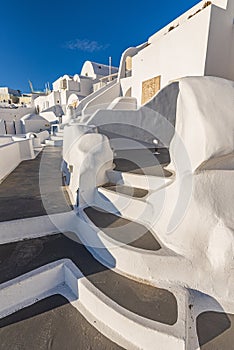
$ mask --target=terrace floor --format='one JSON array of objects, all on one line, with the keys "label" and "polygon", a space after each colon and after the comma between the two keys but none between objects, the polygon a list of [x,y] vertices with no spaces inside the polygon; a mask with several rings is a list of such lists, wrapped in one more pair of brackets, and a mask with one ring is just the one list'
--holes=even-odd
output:
[{"label": "terrace floor", "polygon": [[0,186],[0,221],[6,221],[40,216],[49,214],[65,212],[71,210],[69,200],[63,185],[63,181],[60,169],[61,163],[61,148],[57,147],[46,147],[35,159],[24,161],[6,178]]},{"label": "terrace floor", "polygon": [[[39,267],[63,258],[71,259],[91,283],[109,298],[127,310],[147,319],[171,326],[176,323],[178,318],[177,301],[174,295],[167,290],[150,286],[121,275],[107,268],[96,260],[72,233],[59,234],[0,245],[0,284],[15,278]],[[45,299],[0,320],[0,350],[24,349],[26,350],[49,349],[53,350],[66,349],[72,350],[83,349],[117,350],[122,348],[104,336],[77,311],[66,299],[59,295],[55,295]],[[0,222],[66,212],[72,210],[63,182],[60,169],[61,161],[61,148],[55,147],[47,147],[33,160],[22,162],[4,181],[0,186]],[[234,315],[207,311],[196,318],[196,330],[201,350],[232,350],[234,340]],[[110,227],[118,228],[129,225],[129,221],[109,213],[96,213],[95,208],[87,208],[86,213],[94,222],[97,226],[104,230]],[[126,155],[120,152],[115,160],[116,170],[141,173],[141,166],[131,161],[131,155]],[[146,231],[142,239],[134,240],[132,245],[142,249],[159,250],[160,246],[150,232]],[[148,159],[144,158],[142,163],[149,174],[155,175],[155,165],[151,165],[152,155]],[[162,152],[159,163],[164,164],[168,163],[167,154]],[[134,232],[142,228],[133,222]],[[114,239],[124,240],[121,235],[115,235]],[[164,172],[164,177],[172,174]],[[123,190],[128,194],[128,187]]]}]

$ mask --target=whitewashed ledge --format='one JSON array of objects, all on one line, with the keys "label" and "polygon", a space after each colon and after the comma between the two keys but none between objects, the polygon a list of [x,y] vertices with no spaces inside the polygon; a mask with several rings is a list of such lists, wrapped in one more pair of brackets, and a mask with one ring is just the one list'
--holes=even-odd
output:
[{"label": "whitewashed ledge", "polygon": [[178,306],[178,320],[176,324],[172,326],[167,325],[145,318],[127,310],[106,296],[93,285],[69,259],[63,259],[39,268],[7,282],[2,284],[0,290],[0,318],[4,317],[16,311],[33,304],[38,301],[52,295],[59,294],[63,296],[89,321],[103,334],[120,345],[130,350],[135,349],[155,349],[155,344],[161,344],[160,350],[165,350],[169,349],[178,350],[185,350],[185,344],[186,302],[188,295],[186,289],[176,288],[172,291],[177,298]]},{"label": "whitewashed ledge", "polygon": [[0,244],[4,244],[32,238],[40,237],[58,233],[58,229],[53,222],[62,222],[67,213],[60,214],[55,214],[48,216],[42,216],[15,220],[9,221],[0,222]]}]

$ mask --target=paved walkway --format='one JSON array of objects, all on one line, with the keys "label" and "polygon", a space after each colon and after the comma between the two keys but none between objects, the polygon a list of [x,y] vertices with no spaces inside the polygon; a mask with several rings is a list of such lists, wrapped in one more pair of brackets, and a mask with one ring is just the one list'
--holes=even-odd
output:
[{"label": "paved walkway", "polygon": [[[124,308],[142,317],[168,325],[174,325],[177,321],[178,316],[177,303],[175,296],[167,290],[153,287],[130,279],[108,269],[97,261],[93,257],[71,232],[66,236],[61,234],[0,245],[0,284],[47,264],[63,258],[70,258],[78,267],[92,284],[111,299]],[[0,320],[0,350],[25,349],[35,350],[40,349],[74,349],[117,350],[121,348],[101,334],[74,308],[63,297],[56,295],[41,301]],[[42,153],[34,160],[22,162],[7,178],[0,186],[0,221],[6,221],[63,212],[71,210],[70,203],[64,189],[60,170],[61,156],[61,148],[46,147]],[[143,226],[106,212],[101,212],[91,207],[86,209],[87,214],[97,226],[115,239],[141,249],[158,250],[160,246],[151,233]],[[212,350],[216,349],[229,350],[233,349],[234,335],[234,315],[214,312],[205,312],[196,319],[196,328],[199,341],[202,350]],[[116,161],[117,169],[124,171],[142,172],[140,165],[125,159],[122,153]],[[156,174],[154,169],[151,173],[151,164],[143,156],[142,167],[147,168],[148,173]],[[166,161],[167,155],[161,154],[161,162]],[[137,191],[136,195],[140,197],[145,193]],[[122,193],[128,193],[129,189],[125,187]]]},{"label": "paved walkway", "polygon": [[99,289],[110,298],[126,309],[146,318],[151,319],[166,324],[173,325],[177,320],[177,303],[176,299],[172,293],[166,290],[152,287],[142,283],[134,281],[113,271],[108,269],[97,261],[77,239],[75,235],[69,233],[69,238],[61,234],[50,236],[1,245],[0,246],[0,255],[1,259],[0,268],[0,284],[44,265],[63,258],[70,258],[95,287]]},{"label": "paved walkway", "polygon": [[108,339],[99,332],[71,305],[62,296],[56,295],[38,302],[31,306],[21,310],[1,320],[0,321],[0,349],[3,350],[54,350],[84,350],[88,349],[99,350],[117,350],[124,349],[119,346]]},{"label": "paved walkway", "polygon": [[69,211],[70,207],[68,196],[67,196],[63,186],[62,177],[60,169],[61,161],[61,148],[55,147],[47,147],[33,160],[23,161],[4,181],[0,186],[0,221],[6,221],[18,219],[34,217],[44,215]]}]

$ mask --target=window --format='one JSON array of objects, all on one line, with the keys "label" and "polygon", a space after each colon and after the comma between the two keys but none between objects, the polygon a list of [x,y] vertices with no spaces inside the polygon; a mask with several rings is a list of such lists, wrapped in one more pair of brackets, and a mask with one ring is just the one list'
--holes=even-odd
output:
[{"label": "window", "polygon": [[132,57],[128,56],[126,57],[125,66],[125,77],[128,77],[132,75]]},{"label": "window", "polygon": [[60,81],[60,88],[63,89],[67,89],[67,83],[66,79],[64,79]]}]

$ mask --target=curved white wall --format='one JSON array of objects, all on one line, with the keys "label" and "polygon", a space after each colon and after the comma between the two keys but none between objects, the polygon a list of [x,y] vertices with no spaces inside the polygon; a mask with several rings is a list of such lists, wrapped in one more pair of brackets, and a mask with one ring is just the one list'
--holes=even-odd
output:
[{"label": "curved white wall", "polygon": [[152,144],[153,147],[153,139],[158,138],[167,148],[169,145],[172,137],[174,133],[174,129],[176,114],[178,91],[179,93],[178,83],[175,82],[168,85],[149,101],[149,103],[137,110],[99,110],[90,117],[86,119],[86,125],[95,125],[101,127],[101,129],[127,137]]},{"label": "curved white wall", "polygon": [[78,106],[75,110],[74,113],[76,117],[79,117],[82,113],[82,111],[88,103],[96,98],[100,95],[105,91],[109,89],[109,88],[115,84],[116,84],[116,80],[113,81],[103,87],[87,96],[83,99],[81,101]]},{"label": "curved white wall", "polygon": [[[175,131],[180,138],[189,156],[191,168],[193,172],[200,167],[205,168],[208,161],[212,159],[226,155],[234,151],[234,83],[231,81],[213,77],[190,77],[179,80],[179,95],[178,99]],[[178,140],[174,138],[171,144],[170,151],[176,160],[180,155],[178,151]],[[172,163],[169,167],[173,168]]]},{"label": "curved white wall", "polygon": [[98,94],[92,99],[88,102],[82,110],[82,116],[83,116],[80,121],[84,123],[86,119],[85,116],[93,114],[97,110],[102,108],[107,108],[112,101],[116,98],[120,96],[120,85],[117,81],[112,85],[107,85],[106,89]]},{"label": "curved white wall", "polygon": [[[211,6],[210,6],[174,29],[164,35],[157,37],[143,50],[133,57],[132,62],[132,96],[137,98],[139,104],[141,104],[142,92],[142,83],[147,80],[161,75],[161,89],[171,81],[186,76],[198,75],[203,76],[205,72],[206,57],[210,18]],[[175,26],[177,23],[175,20]]]},{"label": "curved white wall", "polygon": [[94,79],[96,78],[96,75],[94,71],[93,66],[91,62],[92,61],[86,61],[83,66],[81,72],[81,76],[85,76],[90,77]]},{"label": "curved white wall", "polygon": [[32,139],[28,139],[24,140],[22,139],[21,141],[11,142],[13,143],[5,144],[0,146],[0,183],[19,165],[21,161],[31,159],[33,159],[35,155],[34,154]]}]

